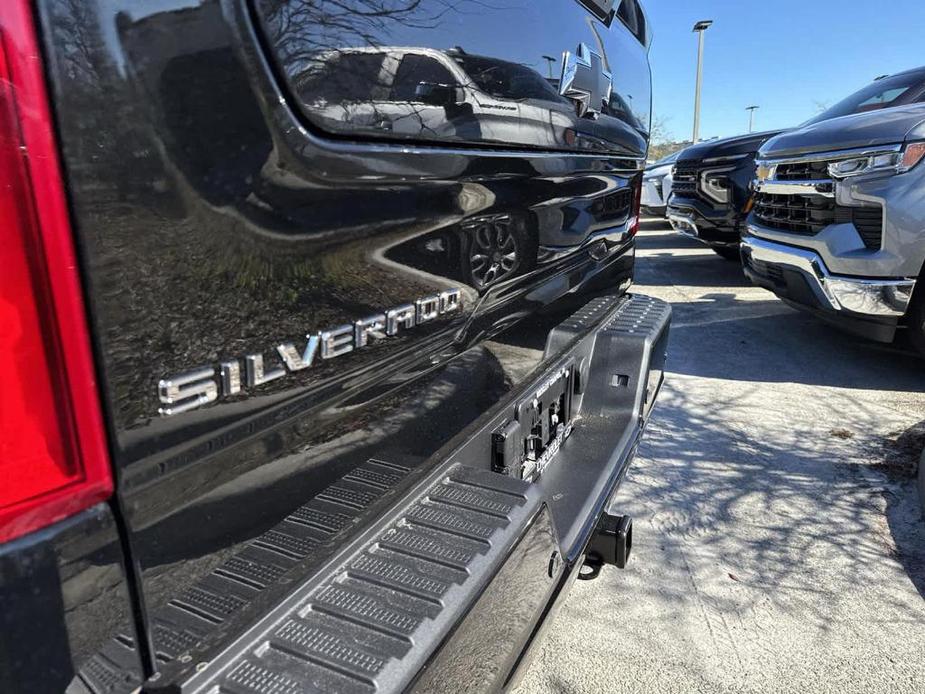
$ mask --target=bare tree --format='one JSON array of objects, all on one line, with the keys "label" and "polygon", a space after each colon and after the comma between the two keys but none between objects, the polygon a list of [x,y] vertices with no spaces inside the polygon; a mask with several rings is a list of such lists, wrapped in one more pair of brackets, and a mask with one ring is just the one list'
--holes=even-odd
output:
[{"label": "bare tree", "polygon": [[670,132],[668,124],[670,119],[663,116],[657,116],[653,115],[650,128],[650,139],[653,144],[660,144],[668,141],[670,136]]},{"label": "bare tree", "polygon": [[448,1],[426,2],[419,0],[329,0],[323,3],[316,0],[261,0],[260,7],[267,27],[284,65],[306,67],[316,61],[319,51],[343,49],[349,47],[380,47],[382,38],[388,36],[392,25],[423,29],[435,28],[452,7]]}]

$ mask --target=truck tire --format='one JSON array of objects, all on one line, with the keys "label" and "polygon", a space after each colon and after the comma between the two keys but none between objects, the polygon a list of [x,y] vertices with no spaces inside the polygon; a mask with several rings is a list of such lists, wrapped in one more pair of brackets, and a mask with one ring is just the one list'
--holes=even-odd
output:
[{"label": "truck tire", "polygon": [[910,340],[920,355],[925,357],[925,288],[918,284],[925,280],[925,273],[919,275],[918,281],[907,316],[907,321],[909,336]]},{"label": "truck tire", "polygon": [[917,482],[918,492],[922,516],[925,520],[925,450],[923,452],[919,462]]},{"label": "truck tire", "polygon": [[711,247],[713,251],[723,258],[730,261],[740,261],[740,251],[738,246],[719,246],[715,247]]}]

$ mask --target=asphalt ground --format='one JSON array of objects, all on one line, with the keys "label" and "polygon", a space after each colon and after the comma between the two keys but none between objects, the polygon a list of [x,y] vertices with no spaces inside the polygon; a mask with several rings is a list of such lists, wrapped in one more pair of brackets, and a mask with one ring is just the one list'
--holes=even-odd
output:
[{"label": "asphalt ground", "polygon": [[781,303],[771,293],[748,284],[738,265],[671,231],[664,222],[648,220],[640,233],[635,291],[671,301],[674,311],[667,379],[637,459],[617,497],[615,508],[634,517],[634,552],[627,570],[606,567],[597,580],[577,583],[559,613],[517,694],[584,692],[680,693],[707,692],[925,692],[925,529],[912,472],[925,441],[925,363],[900,346],[883,346],[847,335]]}]

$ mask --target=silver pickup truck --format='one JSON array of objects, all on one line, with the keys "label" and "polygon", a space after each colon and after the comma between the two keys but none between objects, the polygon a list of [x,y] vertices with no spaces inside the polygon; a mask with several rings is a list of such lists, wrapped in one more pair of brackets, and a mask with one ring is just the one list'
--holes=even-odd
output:
[{"label": "silver pickup truck", "polygon": [[919,164],[925,154],[925,67],[878,79],[802,128],[786,132],[763,144],[757,158],[754,202],[741,247],[744,271],[755,284],[768,288],[785,301],[871,339],[890,343],[901,326],[907,328],[913,343],[925,355],[925,284],[918,289],[925,262],[925,166]]}]

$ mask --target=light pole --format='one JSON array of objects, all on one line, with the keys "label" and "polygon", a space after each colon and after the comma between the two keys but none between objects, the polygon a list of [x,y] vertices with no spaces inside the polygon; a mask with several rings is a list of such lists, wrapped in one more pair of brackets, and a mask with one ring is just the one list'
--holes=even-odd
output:
[{"label": "light pole", "polygon": [[747,111],[749,111],[749,128],[748,132],[751,133],[753,132],[754,120],[754,114],[756,110],[761,106],[753,105],[746,108]]},{"label": "light pole", "polygon": [[704,33],[712,24],[714,20],[703,20],[696,23],[692,31],[699,34],[696,84],[694,114],[694,120],[692,142],[697,143],[699,139],[702,78],[704,45]]},{"label": "light pole", "polygon": [[548,69],[549,79],[554,79],[553,70],[553,63],[557,62],[557,58],[549,55],[543,55],[542,57],[547,63]]}]

